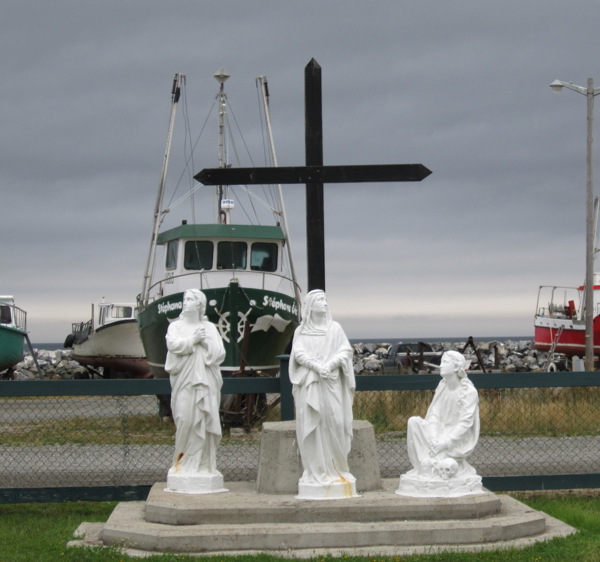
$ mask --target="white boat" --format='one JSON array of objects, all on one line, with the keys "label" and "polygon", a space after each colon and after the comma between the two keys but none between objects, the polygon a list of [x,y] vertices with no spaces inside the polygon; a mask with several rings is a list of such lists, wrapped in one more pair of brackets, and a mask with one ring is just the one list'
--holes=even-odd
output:
[{"label": "white boat", "polygon": [[107,378],[145,378],[151,376],[140,337],[136,305],[132,303],[107,303],[103,301],[97,308],[97,316],[94,311],[95,308],[92,304],[92,318],[86,322],[72,324],[72,332],[65,341],[64,347],[72,347],[72,359],[85,366],[95,369],[102,366],[102,377]]},{"label": "white boat", "polygon": [[[141,335],[150,368],[155,377],[168,377],[164,367],[167,352],[165,338],[168,325],[181,313],[184,291],[193,288],[202,289],[208,300],[206,315],[218,328],[225,344],[226,356],[221,368],[225,376],[238,372],[259,371],[274,375],[279,369],[278,356],[286,351],[298,323],[300,292],[295,276],[281,186],[266,186],[271,192],[268,203],[243,186],[218,186],[215,223],[190,225],[185,219],[179,226],[159,232],[160,225],[169,208],[163,208],[163,201],[176,109],[185,81],[183,75],[177,74],[174,83],[167,145],[154,213],[150,247],[140,300],[139,318]],[[234,223],[234,191],[238,189],[267,207],[275,220],[273,225]],[[223,84],[230,76],[221,68],[214,76],[220,85],[216,98],[218,103],[218,168],[230,167],[226,151],[229,144],[228,103]],[[276,166],[276,157],[272,142],[267,83],[265,77],[259,77],[256,82],[260,90],[265,121],[268,127],[271,164]],[[163,249],[162,255],[156,256],[157,249]]]}]

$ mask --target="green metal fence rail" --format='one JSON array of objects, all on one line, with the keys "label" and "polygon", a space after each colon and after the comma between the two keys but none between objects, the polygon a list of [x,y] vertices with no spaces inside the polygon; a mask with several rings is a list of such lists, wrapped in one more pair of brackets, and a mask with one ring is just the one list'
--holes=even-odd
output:
[{"label": "green metal fence rail", "polygon": [[[89,500],[138,500],[146,497],[153,482],[165,477],[170,460],[174,428],[159,418],[155,396],[170,394],[169,379],[129,380],[0,381],[0,503]],[[600,488],[600,373],[586,372],[468,374],[480,392],[482,411],[482,432],[479,463],[472,462],[483,476],[484,486],[493,491],[580,488]],[[356,377],[357,389],[354,410],[356,419],[368,419],[375,427],[383,477],[397,477],[408,468],[405,439],[406,416],[423,415],[440,380],[439,375],[365,375]],[[282,356],[280,377],[225,378],[222,394],[257,394],[269,396],[271,404],[278,404],[271,412],[270,421],[293,419],[294,409],[288,370],[288,356]],[[259,430],[249,433],[235,429],[225,435],[220,451],[226,479],[253,479],[258,453]]]}]

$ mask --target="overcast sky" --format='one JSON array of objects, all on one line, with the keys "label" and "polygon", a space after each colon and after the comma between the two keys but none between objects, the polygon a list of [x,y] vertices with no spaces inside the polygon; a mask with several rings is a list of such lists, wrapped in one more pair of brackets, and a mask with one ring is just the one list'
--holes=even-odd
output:
[{"label": "overcast sky", "polygon": [[[568,90],[556,96],[548,86],[556,78],[586,87],[589,76],[600,82],[600,4],[598,0],[404,1],[172,1],[3,1],[0,21],[0,294],[14,294],[17,304],[26,310],[32,342],[63,342],[72,322],[88,319],[92,301],[133,301],[140,291],[168,123],[171,82],[176,71],[187,75],[187,104],[191,138],[197,138],[219,88],[212,75],[221,65],[232,75],[226,86],[233,113],[258,164],[262,155],[255,77],[268,76],[279,166],[304,164],[304,66],[314,57],[322,67],[325,164],[422,163],[433,172],[422,183],[325,185],[326,285],[332,313],[352,338],[530,335],[539,284],[581,285],[585,272],[586,97]],[[304,186],[284,187],[296,262],[302,286],[306,287]],[[172,192],[182,171],[184,120],[178,121],[168,189]],[[195,155],[195,171],[217,165],[215,146]],[[213,205],[208,187],[196,197],[197,217]],[[173,220],[192,217],[183,204]],[[212,117],[209,140],[214,146],[217,125]]]}]

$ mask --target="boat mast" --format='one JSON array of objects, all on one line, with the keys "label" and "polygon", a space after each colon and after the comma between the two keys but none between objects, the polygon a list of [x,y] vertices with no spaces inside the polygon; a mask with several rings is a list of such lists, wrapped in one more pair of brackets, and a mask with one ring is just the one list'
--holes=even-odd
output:
[{"label": "boat mast", "polygon": [[[218,154],[219,168],[228,168],[227,145],[226,147],[225,123],[227,111],[227,97],[224,91],[224,84],[230,76],[222,67],[213,75],[220,85],[220,89],[217,95],[219,102],[218,142]],[[233,202],[228,199],[228,186],[217,186],[217,224],[231,224],[231,210],[233,207]]]},{"label": "boat mast", "polygon": [[[298,304],[298,319],[300,319],[301,299],[300,291],[297,283],[293,257],[288,228],[287,217],[284,202],[281,184],[277,184],[277,191],[279,207],[279,213],[282,219],[284,234],[287,247],[288,256],[293,283],[294,294]],[[260,76],[256,79],[259,84],[261,90],[264,109],[265,119],[267,127],[268,140],[274,167],[277,167],[277,158],[273,139],[271,121],[269,102],[268,84],[266,76]]]},{"label": "boat mast", "polygon": [[168,133],[162,168],[153,217],[152,231],[148,256],[140,297],[142,306],[146,306],[148,302],[151,283],[152,272],[154,267],[156,244],[162,215],[162,210],[164,194],[173,135],[175,123],[176,110],[181,92],[181,88],[185,81],[185,75],[177,73],[174,78],[171,95],[172,99],[171,111],[168,129]]}]

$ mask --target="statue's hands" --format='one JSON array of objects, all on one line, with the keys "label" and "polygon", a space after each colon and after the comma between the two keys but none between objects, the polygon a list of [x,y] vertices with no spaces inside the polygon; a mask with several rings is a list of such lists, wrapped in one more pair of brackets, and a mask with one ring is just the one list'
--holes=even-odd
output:
[{"label": "statue's hands", "polygon": [[321,377],[326,379],[331,377],[331,371],[326,367],[322,367],[318,372]]},{"label": "statue's hands", "polygon": [[449,445],[445,439],[438,438],[434,438],[431,442],[430,447],[430,456],[434,456],[443,451],[448,449]]},{"label": "statue's hands", "polygon": [[339,362],[335,360],[333,360],[329,362],[324,366],[330,371],[330,376],[328,377],[332,380],[336,380],[339,376],[339,372],[338,368],[339,366]]},{"label": "statue's hands", "polygon": [[194,343],[198,344],[203,342],[203,341],[206,337],[206,332],[205,328],[201,327],[195,329],[193,336]]}]

